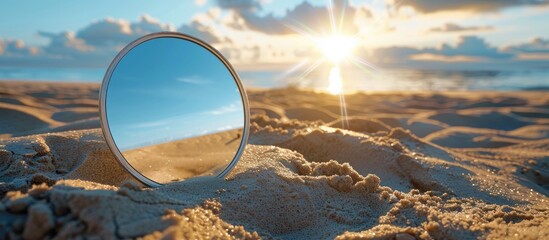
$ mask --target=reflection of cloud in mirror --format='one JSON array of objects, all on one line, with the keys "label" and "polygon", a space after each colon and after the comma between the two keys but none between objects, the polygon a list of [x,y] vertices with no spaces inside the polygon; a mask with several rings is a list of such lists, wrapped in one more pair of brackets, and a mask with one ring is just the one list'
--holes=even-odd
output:
[{"label": "reflection of cloud in mirror", "polygon": [[226,125],[226,126],[221,127],[216,130],[218,131],[225,131],[240,128],[237,126]]},{"label": "reflection of cloud in mirror", "polygon": [[201,85],[212,84],[213,82],[209,80],[201,78],[201,77],[194,75],[196,76],[187,76],[179,78],[176,80],[178,81],[190,84]]},{"label": "reflection of cloud in mirror", "polygon": [[[217,109],[213,110],[209,112],[212,115],[221,115],[227,113],[235,112],[241,109],[241,105],[240,103],[231,103],[231,104],[224,106],[221,107]],[[240,104],[240,106],[238,105]]]},{"label": "reflection of cloud in mirror", "polygon": [[176,117],[164,119],[154,121],[144,122],[135,123],[127,125],[127,128],[131,129],[132,128],[136,129],[149,128],[153,128],[165,126],[171,126],[176,123],[183,124],[185,124],[185,120],[189,117],[185,116],[179,116],[177,117]]}]

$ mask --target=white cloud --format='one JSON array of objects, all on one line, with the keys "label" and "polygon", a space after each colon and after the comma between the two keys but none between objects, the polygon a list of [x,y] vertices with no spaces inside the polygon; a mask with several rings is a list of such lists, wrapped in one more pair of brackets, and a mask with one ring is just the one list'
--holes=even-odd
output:
[{"label": "white cloud", "polygon": [[231,130],[239,128],[238,126],[226,125],[227,126],[223,126],[216,129],[219,132]]},{"label": "white cloud", "polygon": [[239,109],[239,104],[235,103],[231,103],[231,104],[224,106],[221,107],[217,109],[208,112],[212,115],[220,115],[224,114],[238,111],[240,108]]},{"label": "white cloud", "polygon": [[201,6],[205,5],[207,1],[205,0],[195,0],[195,5],[197,6]]},{"label": "white cloud", "polygon": [[185,83],[196,85],[205,85],[212,84],[213,82],[209,80],[201,78],[198,76],[192,76],[188,77],[185,77],[179,78],[176,80]]}]

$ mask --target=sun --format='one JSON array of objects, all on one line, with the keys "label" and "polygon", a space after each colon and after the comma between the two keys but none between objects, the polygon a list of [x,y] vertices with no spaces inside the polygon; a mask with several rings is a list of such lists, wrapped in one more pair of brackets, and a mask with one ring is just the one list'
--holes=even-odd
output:
[{"label": "sun", "polygon": [[357,42],[354,38],[341,35],[335,35],[327,37],[316,39],[316,44],[318,48],[323,54],[326,59],[330,60],[333,64],[338,65],[347,57],[351,55],[355,47]]},{"label": "sun", "polygon": [[333,65],[330,71],[328,81],[328,92],[334,95],[342,94],[343,90],[343,84],[340,70],[340,66],[341,62],[351,56],[354,49],[356,45],[356,40],[353,38],[340,35],[334,35],[329,37],[319,38],[316,40],[316,44],[319,50],[322,52],[324,59],[329,60]]}]

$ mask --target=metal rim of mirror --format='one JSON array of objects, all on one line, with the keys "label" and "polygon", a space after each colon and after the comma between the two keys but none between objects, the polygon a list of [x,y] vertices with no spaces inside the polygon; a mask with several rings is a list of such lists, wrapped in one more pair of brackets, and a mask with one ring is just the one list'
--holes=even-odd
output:
[{"label": "metal rim of mirror", "polygon": [[158,32],[143,36],[135,40],[126,46],[118,53],[109,66],[103,79],[100,89],[99,103],[100,123],[103,134],[109,148],[122,166],[135,178],[142,183],[150,187],[156,187],[164,185],[148,178],[135,169],[125,158],[117,146],[112,136],[109,126],[106,113],[107,91],[112,75],[120,61],[135,47],[144,42],[160,38],[176,38],[185,41],[189,41],[204,48],[217,57],[230,72],[240,93],[243,105],[244,119],[242,139],[239,147],[232,160],[227,167],[216,176],[218,178],[224,178],[233,169],[240,158],[244,150],[247,143],[249,132],[249,108],[247,96],[244,88],[238,75],[230,63],[214,48],[207,43],[199,39],[182,33],[174,32]]}]

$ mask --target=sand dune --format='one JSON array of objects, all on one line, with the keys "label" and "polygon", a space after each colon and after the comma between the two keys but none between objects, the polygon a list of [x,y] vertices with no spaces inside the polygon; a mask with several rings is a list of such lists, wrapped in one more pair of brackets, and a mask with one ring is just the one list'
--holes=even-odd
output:
[{"label": "sand dune", "polygon": [[[98,103],[97,99],[99,90],[97,84],[73,83],[37,84],[23,84],[16,82],[0,81],[0,127],[0,139],[8,137],[51,132],[58,128],[70,130],[65,125],[80,121],[84,121],[93,117],[98,117]],[[82,125],[73,129],[87,129],[96,128],[100,125],[87,126]]]},{"label": "sand dune", "polygon": [[[346,96],[350,110],[349,129],[342,129],[338,109],[339,97],[291,88],[265,91],[250,90],[249,95],[253,112],[250,143],[235,169],[225,180],[206,178],[171,183],[154,189],[140,187],[117,163],[105,144],[95,114],[98,85],[23,83],[0,82],[0,107],[11,114],[0,117],[0,193],[3,197],[0,206],[0,237],[38,239],[47,237],[72,238],[79,236],[103,238],[198,238],[371,239],[549,239],[549,117],[549,95],[545,92],[512,92],[358,93]],[[146,153],[158,153],[154,148]]]}]

